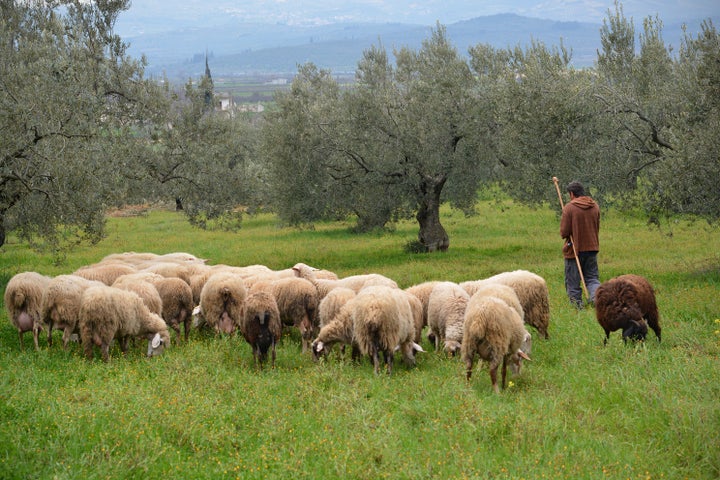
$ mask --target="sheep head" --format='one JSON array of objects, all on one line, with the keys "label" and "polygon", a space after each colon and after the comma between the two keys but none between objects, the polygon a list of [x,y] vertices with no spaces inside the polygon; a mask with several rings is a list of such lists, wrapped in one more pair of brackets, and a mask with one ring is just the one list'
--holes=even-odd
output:
[{"label": "sheep head", "polygon": [[449,340],[445,342],[444,350],[448,353],[447,354],[453,357],[457,355],[460,352],[461,348],[461,343],[457,341],[453,340]]},{"label": "sheep head", "polygon": [[313,360],[319,360],[320,357],[327,354],[327,350],[324,343],[318,339],[317,339],[312,342],[311,348],[313,355]]},{"label": "sheep head", "polygon": [[156,333],[153,335],[149,333],[147,356],[150,357],[159,355],[163,353],[165,346],[166,341],[161,337],[160,333]]}]

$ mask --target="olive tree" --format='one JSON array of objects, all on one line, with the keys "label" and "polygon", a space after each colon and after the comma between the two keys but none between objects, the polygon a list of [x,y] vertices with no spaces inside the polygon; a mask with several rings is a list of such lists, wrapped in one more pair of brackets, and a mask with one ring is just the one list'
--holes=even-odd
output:
[{"label": "olive tree", "polygon": [[138,146],[127,155],[132,161],[138,174],[131,182],[132,188],[126,195],[131,198],[144,199],[175,199],[191,223],[202,228],[213,226],[232,229],[238,228],[245,210],[267,201],[264,171],[256,160],[257,128],[249,118],[238,112],[218,111],[214,108],[212,84],[207,75],[196,82],[188,81],[183,92],[165,91],[165,113],[159,117],[164,121],[146,126]]},{"label": "olive tree", "polygon": [[0,2],[0,167],[0,244],[5,242],[5,232],[14,231],[23,239],[58,249],[71,242],[83,239],[97,240],[102,236],[104,208],[111,200],[126,165],[113,154],[113,147],[127,139],[138,117],[143,115],[149,99],[153,97],[153,86],[143,80],[143,63],[127,57],[125,44],[112,31],[118,15],[129,6],[129,1],[98,0],[94,2],[68,1],[42,2]]},{"label": "olive tree", "polygon": [[473,77],[466,62],[449,42],[444,27],[438,26],[417,52],[407,48],[395,51],[395,66],[391,63],[385,50],[380,45],[366,50],[358,66],[355,85],[347,91],[340,91],[328,76],[304,67],[289,94],[278,97],[278,112],[269,117],[269,146],[276,176],[293,172],[294,178],[288,178],[285,190],[306,191],[305,195],[294,196],[293,210],[308,219],[298,208],[304,206],[338,213],[353,212],[369,226],[379,226],[391,219],[414,213],[419,225],[418,243],[423,251],[440,251],[448,249],[449,238],[440,220],[440,204],[446,200],[461,208],[474,204],[480,169],[477,164],[477,122],[473,121],[475,99]]},{"label": "olive tree", "polygon": [[720,138],[717,133],[720,129],[720,43],[720,35],[710,20],[706,20],[702,25],[700,33],[695,38],[686,34],[674,68],[673,85],[673,98],[680,107],[673,123],[673,148],[647,178],[647,207],[652,213],[683,213],[697,215],[710,221],[717,221],[720,217],[720,142]]}]

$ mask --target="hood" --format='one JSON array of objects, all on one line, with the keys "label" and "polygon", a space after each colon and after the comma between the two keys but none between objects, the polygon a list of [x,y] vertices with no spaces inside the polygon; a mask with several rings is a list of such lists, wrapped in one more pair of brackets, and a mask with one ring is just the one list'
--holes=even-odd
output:
[{"label": "hood", "polygon": [[596,203],[591,197],[585,196],[577,197],[571,201],[572,204],[582,209],[589,209],[595,207]]}]

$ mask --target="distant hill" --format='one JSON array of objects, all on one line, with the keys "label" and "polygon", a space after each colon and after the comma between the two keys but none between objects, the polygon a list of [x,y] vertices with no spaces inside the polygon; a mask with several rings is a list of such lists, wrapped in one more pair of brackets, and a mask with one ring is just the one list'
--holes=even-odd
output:
[{"label": "distant hill", "polygon": [[[241,23],[231,22],[210,28],[189,28],[166,32],[132,35],[124,38],[130,45],[129,53],[136,57],[145,54],[149,62],[146,72],[150,75],[166,74],[171,80],[184,81],[204,74],[206,51],[210,57],[210,67],[214,76],[262,74],[294,74],[299,64],[310,62],[339,74],[353,72],[364,50],[379,43],[391,53],[393,49],[405,46],[418,50],[435,26],[394,23],[340,23],[318,26],[300,26]],[[476,18],[446,25],[448,37],[462,55],[466,55],[468,47],[483,43],[499,48],[525,47],[535,40],[551,47],[560,45],[561,39],[565,47],[572,50],[572,62],[577,68],[593,66],[600,44],[600,24],[556,21],[521,16],[513,14],[501,14]],[[664,26],[663,38],[677,50],[682,36],[681,25]],[[688,26],[690,32],[696,32],[700,25],[700,20]]]}]

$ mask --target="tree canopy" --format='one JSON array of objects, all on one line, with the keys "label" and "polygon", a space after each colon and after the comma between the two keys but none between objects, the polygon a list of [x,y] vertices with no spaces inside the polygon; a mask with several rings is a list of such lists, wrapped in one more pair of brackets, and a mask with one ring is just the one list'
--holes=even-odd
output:
[{"label": "tree canopy", "polygon": [[439,23],[419,49],[402,48],[389,52],[380,44],[369,46],[358,63],[354,84],[340,86],[331,73],[312,64],[300,65],[289,90],[280,92],[262,118],[217,111],[209,64],[203,78],[188,81],[183,90],[143,76],[144,60],[127,57],[124,41],[112,32],[116,18],[130,4],[127,0],[84,1],[70,0],[51,2],[0,2],[0,245],[10,230],[22,239],[57,249],[81,240],[102,238],[106,207],[130,202],[178,199],[190,221],[199,226],[238,227],[242,213],[260,208],[274,210],[282,221],[295,226],[323,219],[356,218],[358,231],[387,227],[399,218],[417,219],[419,251],[444,251],[451,243],[439,216],[444,201],[470,215],[482,185],[499,184],[513,198],[532,205],[556,204],[551,177],[582,181],[599,202],[641,208],[653,221],[674,214],[687,214],[712,221],[720,219],[720,99],[720,36],[709,18],[695,37],[687,32],[677,53],[663,42],[661,19],[648,16],[637,30],[634,21],[625,17],[620,2],[610,11],[599,32],[601,43],[595,68],[573,69],[572,54],[562,43],[549,47],[539,42],[503,49],[479,43],[462,55],[448,40],[445,28]]}]

